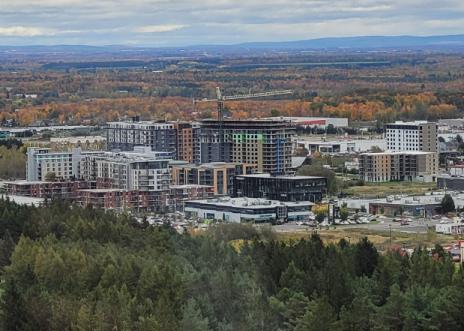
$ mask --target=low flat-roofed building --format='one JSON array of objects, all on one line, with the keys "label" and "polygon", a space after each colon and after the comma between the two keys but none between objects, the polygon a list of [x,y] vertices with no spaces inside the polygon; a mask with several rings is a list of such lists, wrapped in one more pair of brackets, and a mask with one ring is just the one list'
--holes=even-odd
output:
[{"label": "low flat-roofed building", "polygon": [[365,138],[359,139],[347,138],[329,139],[318,137],[298,137],[295,141],[296,146],[306,148],[310,154],[318,153],[325,154],[346,154],[361,153],[370,151],[372,148],[377,147],[382,150],[386,150],[386,143],[383,139],[373,138],[369,139]]},{"label": "low flat-roofed building", "polygon": [[454,222],[450,223],[446,223],[442,224],[443,223],[437,224],[435,226],[435,231],[438,233],[446,234],[451,235],[459,235],[464,234],[464,223]]},{"label": "low flat-roofed building", "polygon": [[269,174],[248,174],[248,175],[235,176],[234,191],[233,197],[261,198],[282,201],[306,201],[317,202],[321,201],[327,190],[327,179],[323,177],[307,176],[272,176]]},{"label": "low flat-roofed building", "polygon": [[17,204],[21,205],[34,206],[38,207],[44,203],[45,199],[41,198],[28,197],[15,195],[2,194],[0,197],[2,199],[7,199]]},{"label": "low flat-roofed building", "polygon": [[455,176],[445,175],[441,175],[437,177],[437,185],[439,189],[444,189],[456,191],[464,191],[464,176]]},{"label": "low flat-roofed building", "polygon": [[309,201],[301,202],[282,202],[274,200],[257,199],[249,198],[237,198],[221,197],[221,198],[201,200],[185,201],[185,212],[188,217],[197,217],[201,219],[220,220],[227,222],[242,223],[253,222],[251,223],[267,222],[290,221],[302,221],[309,220],[310,210],[313,204]]},{"label": "low flat-roofed building", "polygon": [[288,116],[286,117],[271,117],[266,119],[275,120],[281,120],[288,121],[297,126],[310,127],[327,128],[330,124],[335,128],[344,128],[349,126],[349,122],[348,118],[326,117],[306,117]]}]

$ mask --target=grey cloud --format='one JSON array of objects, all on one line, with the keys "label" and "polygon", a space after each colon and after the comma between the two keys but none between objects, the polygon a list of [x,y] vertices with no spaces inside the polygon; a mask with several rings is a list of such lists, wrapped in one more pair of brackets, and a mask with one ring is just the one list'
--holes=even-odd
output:
[{"label": "grey cloud", "polygon": [[89,1],[85,0],[16,0],[0,2],[0,44],[11,43],[15,44],[40,43],[54,44],[73,43],[94,44],[117,43],[121,44],[138,42],[142,44],[165,45],[186,45],[204,43],[230,43],[260,40],[286,40],[333,36],[379,34],[383,35],[402,34],[451,34],[463,33],[464,1],[459,0],[265,0],[109,0]]}]

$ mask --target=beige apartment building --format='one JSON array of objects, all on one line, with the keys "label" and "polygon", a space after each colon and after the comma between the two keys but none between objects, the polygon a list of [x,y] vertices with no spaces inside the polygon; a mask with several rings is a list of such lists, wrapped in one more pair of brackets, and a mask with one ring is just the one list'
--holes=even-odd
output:
[{"label": "beige apartment building", "polygon": [[423,181],[428,182],[435,181],[438,168],[438,158],[437,153],[431,152],[412,151],[392,152],[387,151],[382,153],[364,153],[359,155],[360,174],[360,178],[367,182],[407,181]]}]

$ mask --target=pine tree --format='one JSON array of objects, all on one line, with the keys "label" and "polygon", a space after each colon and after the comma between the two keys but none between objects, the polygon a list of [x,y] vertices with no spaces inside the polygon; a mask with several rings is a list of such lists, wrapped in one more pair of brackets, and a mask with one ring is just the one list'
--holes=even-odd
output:
[{"label": "pine tree", "polygon": [[189,299],[182,309],[182,318],[180,324],[180,331],[210,331],[208,319],[203,317],[201,311],[198,307],[197,302],[193,299]]},{"label": "pine tree", "polygon": [[4,330],[13,331],[21,331],[24,327],[24,323],[26,319],[26,315],[23,297],[19,291],[17,284],[15,279],[7,279],[5,283],[4,290],[2,297],[0,308],[2,325]]},{"label": "pine tree", "polygon": [[324,330],[329,331],[336,330],[337,326],[337,315],[335,311],[328,301],[327,297],[320,297],[322,298],[315,299],[310,302],[308,306],[308,309],[302,318],[298,319],[296,324],[295,331],[315,331]]},{"label": "pine tree", "polygon": [[374,330],[379,331],[389,331],[402,330],[404,322],[402,314],[404,307],[404,299],[399,286],[396,284],[390,288],[390,295],[387,300],[385,304],[378,309],[375,315],[374,322]]}]

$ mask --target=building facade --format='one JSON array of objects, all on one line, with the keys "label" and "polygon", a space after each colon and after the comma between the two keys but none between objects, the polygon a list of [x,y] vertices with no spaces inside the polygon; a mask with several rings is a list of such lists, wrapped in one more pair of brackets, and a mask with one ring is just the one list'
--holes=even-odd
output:
[{"label": "building facade", "polygon": [[75,148],[70,151],[62,152],[53,152],[48,148],[28,148],[27,152],[26,173],[26,177],[27,181],[45,181],[50,174],[54,174],[54,178],[61,180],[81,179],[81,170],[80,168],[82,159],[101,155],[105,152],[82,151],[80,148]]},{"label": "building facade", "polygon": [[107,149],[111,150],[132,151],[135,146],[143,146],[150,147],[152,151],[168,152],[176,154],[176,130],[175,123],[171,122],[138,121],[138,118],[134,118],[132,122],[108,122],[106,126],[106,131]]},{"label": "building facade", "polygon": [[359,166],[360,178],[367,182],[407,181],[413,181],[417,180],[424,181],[435,181],[438,170],[438,158],[437,153],[427,152],[409,151],[411,152],[393,152],[371,153],[364,153],[359,155]]},{"label": "building facade", "polygon": [[197,217],[201,219],[220,220],[227,222],[242,223],[253,222],[251,223],[269,222],[302,221],[309,220],[310,210],[313,204],[310,202],[282,202],[273,200],[242,198],[232,198],[224,197],[224,198],[200,200],[188,201],[185,202],[185,212],[187,216],[193,217]]},{"label": "building facade", "polygon": [[199,138],[200,144],[198,160],[202,163],[219,162],[229,162],[256,165],[258,172],[263,172],[275,175],[287,174],[291,171],[292,139],[295,133],[295,129],[290,122],[283,121],[263,120],[226,120],[222,121],[212,120],[205,120],[200,123],[200,133]]},{"label": "building facade", "polygon": [[176,159],[185,161],[191,163],[198,163],[195,157],[198,153],[199,146],[198,142],[199,126],[197,123],[181,122],[175,122],[174,125],[176,132]]},{"label": "building facade", "polygon": [[175,164],[171,165],[171,180],[173,185],[204,185],[214,187],[214,195],[232,195],[234,191],[234,177],[240,175],[253,173],[256,169],[255,165],[218,162],[212,162],[198,165],[192,164]]},{"label": "building facade", "polygon": [[262,198],[266,199],[282,201],[303,201],[320,202],[327,190],[327,179],[323,177],[301,176],[272,176],[269,174],[252,174],[248,175],[243,175],[235,177],[234,192],[234,197]]},{"label": "building facade", "polygon": [[95,208],[101,208],[107,210],[123,211],[129,209],[138,212],[166,212],[169,208],[169,194],[165,191],[141,191],[135,190],[129,191],[118,189],[113,189],[109,188],[105,189],[99,188],[101,189],[85,189],[78,192],[77,202],[81,207],[91,206]]},{"label": "building facade", "polygon": [[397,121],[398,122],[387,124],[385,126],[385,138],[387,146],[387,150],[392,151],[409,151],[438,152],[438,139],[437,137],[438,127],[437,123],[433,123],[424,121],[407,122]]}]

